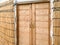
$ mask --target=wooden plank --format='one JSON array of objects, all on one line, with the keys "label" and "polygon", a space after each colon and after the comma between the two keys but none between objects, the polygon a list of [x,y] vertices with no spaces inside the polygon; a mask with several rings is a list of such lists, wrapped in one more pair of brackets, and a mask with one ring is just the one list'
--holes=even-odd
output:
[{"label": "wooden plank", "polygon": [[[50,42],[49,37],[50,39],[49,34],[50,30],[49,29],[49,17],[50,19],[49,14],[49,3],[38,3],[40,4],[36,4],[36,45],[50,45],[50,44],[49,40]],[[41,17],[45,16],[44,17],[44,18]],[[38,17],[39,20],[37,20]],[[37,12],[38,12],[38,13],[37,14]]]},{"label": "wooden plank", "polygon": [[[31,3],[30,5],[26,4],[28,5],[19,5],[17,11],[18,9],[18,16],[19,28],[19,38],[18,36],[19,40],[18,43],[19,41],[19,45],[31,45],[31,30],[30,26],[31,22],[30,24],[31,18]],[[27,41],[26,39],[27,37]]]}]

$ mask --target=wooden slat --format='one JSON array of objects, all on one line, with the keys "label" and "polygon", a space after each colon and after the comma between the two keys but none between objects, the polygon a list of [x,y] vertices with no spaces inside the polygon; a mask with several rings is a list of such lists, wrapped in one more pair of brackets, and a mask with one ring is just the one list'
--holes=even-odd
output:
[{"label": "wooden slat", "polygon": [[36,4],[36,45],[49,45],[50,41],[49,43],[49,30],[50,32],[49,27],[49,3],[39,3],[41,4]]},{"label": "wooden slat", "polygon": [[[19,5],[18,8],[18,16],[19,28],[19,45],[31,45],[31,30],[30,26],[31,22],[31,4],[29,5]],[[26,39],[27,39],[27,40],[26,41]]]}]

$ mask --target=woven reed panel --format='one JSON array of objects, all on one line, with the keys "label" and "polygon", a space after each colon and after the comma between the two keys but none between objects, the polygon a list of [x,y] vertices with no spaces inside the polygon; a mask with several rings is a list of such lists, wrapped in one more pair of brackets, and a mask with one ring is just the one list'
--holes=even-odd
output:
[{"label": "woven reed panel", "polygon": [[60,2],[54,2],[54,6],[56,7],[60,7]]},{"label": "woven reed panel", "polygon": [[36,4],[36,9],[35,7],[36,11],[36,45],[49,45],[49,30],[50,32],[49,27],[49,3],[39,3],[41,4]]},{"label": "woven reed panel", "polygon": [[8,5],[0,8],[0,10],[8,10],[13,8],[13,3],[12,5]]},{"label": "woven reed panel", "polygon": [[53,27],[54,35],[53,33],[54,41],[54,45],[60,45],[60,2],[58,1],[56,2],[54,2],[54,13],[53,18],[54,16],[53,20],[53,24],[54,28]]},{"label": "woven reed panel", "polygon": [[[8,4],[8,3],[4,5],[6,6],[1,6],[0,9],[0,38],[1,42],[0,40],[0,45],[15,45],[15,36],[14,23],[14,12],[12,7],[13,7],[13,5],[13,4],[8,5]],[[11,5],[12,5],[12,6],[11,6]]]},{"label": "woven reed panel", "polygon": [[4,10],[13,9],[13,1],[7,1],[5,2],[0,4],[0,10]]},{"label": "woven reed panel", "polygon": [[60,28],[55,28],[54,26],[54,35],[60,35]]},{"label": "woven reed panel", "polygon": [[[0,31],[1,34],[0,34],[0,36],[2,39],[5,39],[3,40],[2,44],[4,43],[5,45],[14,45],[14,40],[15,40],[15,37],[14,37],[14,17],[12,16],[13,15],[13,12],[8,12],[7,14],[6,12],[0,13],[0,16],[1,18],[0,18],[1,20],[0,20],[0,28],[1,30]],[[9,15],[8,17],[7,15]],[[9,13],[11,13],[9,14]],[[4,40],[5,40],[5,41]]]},{"label": "woven reed panel", "polygon": [[19,45],[29,45],[30,43],[30,30],[31,32],[30,26],[31,14],[31,5],[27,4],[29,5],[19,5],[18,8],[18,19],[19,25],[18,23],[19,27]]},{"label": "woven reed panel", "polygon": [[53,23],[55,27],[56,26],[60,26],[60,19],[54,19]]}]

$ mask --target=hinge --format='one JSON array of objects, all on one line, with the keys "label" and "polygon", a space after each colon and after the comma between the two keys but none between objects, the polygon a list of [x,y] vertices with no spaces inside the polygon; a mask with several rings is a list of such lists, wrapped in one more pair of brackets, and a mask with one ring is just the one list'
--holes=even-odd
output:
[{"label": "hinge", "polygon": [[0,12],[14,12],[14,10],[12,9],[8,9],[10,10],[0,10]]}]

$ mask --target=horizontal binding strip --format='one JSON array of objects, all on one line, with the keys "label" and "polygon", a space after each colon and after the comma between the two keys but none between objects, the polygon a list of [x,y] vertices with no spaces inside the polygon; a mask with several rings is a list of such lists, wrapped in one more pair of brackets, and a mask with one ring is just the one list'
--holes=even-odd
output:
[{"label": "horizontal binding strip", "polygon": [[60,36],[60,35],[52,35],[55,36]]},{"label": "horizontal binding strip", "polygon": [[4,22],[4,21],[0,21],[0,23],[3,22],[2,23],[13,24],[15,23]]},{"label": "horizontal binding strip", "polygon": [[60,11],[60,7],[53,7],[53,9],[52,7],[53,11]]},{"label": "horizontal binding strip", "polygon": [[55,9],[52,11],[60,11],[60,9]]},{"label": "horizontal binding strip", "polygon": [[0,12],[14,12],[14,10],[12,9],[8,10],[0,10]]},{"label": "horizontal binding strip", "polygon": [[0,16],[0,18],[15,18],[13,16],[11,17],[6,17]]},{"label": "horizontal binding strip", "polygon": [[60,0],[54,0],[54,2],[59,2]]},{"label": "horizontal binding strip", "polygon": [[60,9],[60,7],[54,7],[51,9],[58,9],[56,8]]},{"label": "horizontal binding strip", "polygon": [[[0,9],[2,7],[14,4],[13,2],[9,2],[9,3],[1,5],[0,4]],[[15,5],[13,5],[13,6],[14,6]]]},{"label": "horizontal binding strip", "polygon": [[60,29],[60,26],[52,26],[58,28],[59,27]]},{"label": "horizontal binding strip", "polygon": [[52,18],[55,19],[60,19],[60,18]]}]

